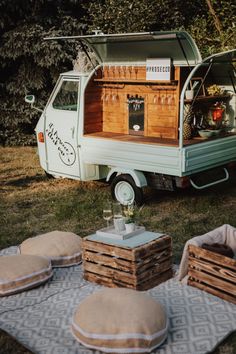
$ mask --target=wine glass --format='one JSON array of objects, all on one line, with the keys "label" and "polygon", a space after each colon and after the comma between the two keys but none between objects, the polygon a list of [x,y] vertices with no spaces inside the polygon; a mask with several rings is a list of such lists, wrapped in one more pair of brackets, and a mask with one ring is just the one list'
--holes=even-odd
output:
[{"label": "wine glass", "polygon": [[119,233],[125,230],[125,225],[123,216],[123,212],[121,204],[117,202],[118,203],[113,203],[113,219],[114,223],[115,231]]},{"label": "wine glass", "polygon": [[118,219],[123,217],[122,214],[122,208],[121,204],[117,202],[118,203],[113,203],[113,211],[114,219]]},{"label": "wine glass", "polygon": [[109,222],[112,218],[113,214],[112,213],[112,208],[110,203],[106,203],[108,204],[104,205],[103,210],[103,218],[107,223],[107,227],[109,227]]},{"label": "wine glass", "polygon": [[117,93],[116,92],[112,92],[112,101],[115,102],[117,97]]},{"label": "wine glass", "polygon": [[129,76],[130,80],[131,79],[132,71],[132,66],[128,66]]}]

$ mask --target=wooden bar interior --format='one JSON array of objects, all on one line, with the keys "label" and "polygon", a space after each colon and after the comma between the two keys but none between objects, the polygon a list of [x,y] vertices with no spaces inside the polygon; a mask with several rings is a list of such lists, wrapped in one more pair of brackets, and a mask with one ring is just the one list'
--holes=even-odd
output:
[{"label": "wooden bar interior", "polygon": [[[187,68],[176,66],[172,68],[171,81],[151,81],[146,80],[146,66],[105,65],[96,72],[90,80],[85,92],[85,106],[84,135],[90,135],[97,138],[116,139],[140,143],[175,146],[179,146],[179,100],[181,91],[187,75]],[[143,128],[138,131],[130,129],[129,118],[129,100],[142,100],[143,104]],[[217,98],[211,97],[197,97],[196,102],[205,104],[213,102]],[[206,139],[199,137],[195,137],[184,141],[184,145],[188,145],[202,142]],[[217,139],[234,133],[226,133],[222,132],[220,136],[210,138]],[[191,102],[186,100],[186,104]]]},{"label": "wooden bar interior", "polygon": [[84,134],[101,133],[116,133],[126,135],[131,135],[129,129],[128,98],[131,97],[144,100],[144,130],[142,136],[151,138],[170,139],[178,139],[179,94],[180,88],[180,68],[176,66],[173,70],[173,79],[169,82],[155,82],[146,80],[146,70],[144,66],[105,66],[102,70],[98,71],[90,81],[85,93],[85,119]]}]

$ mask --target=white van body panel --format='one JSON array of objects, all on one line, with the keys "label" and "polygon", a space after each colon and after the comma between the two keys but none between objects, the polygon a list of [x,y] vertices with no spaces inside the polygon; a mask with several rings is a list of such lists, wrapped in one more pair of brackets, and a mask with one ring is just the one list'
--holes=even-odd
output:
[{"label": "white van body panel", "polygon": [[[72,85],[78,91],[72,93],[76,95],[76,100],[78,100],[79,83],[79,79],[62,77],[50,101],[45,110],[45,139],[48,169],[49,174],[60,174],[62,171],[64,175],[75,177],[80,177],[79,160],[77,147],[78,135],[77,137],[78,127],[78,109],[79,105],[73,110],[69,110],[66,108],[59,108],[67,106],[60,106],[60,90],[66,85]],[[68,95],[72,95],[69,90],[65,91]]]},{"label": "white van body panel", "polygon": [[139,171],[154,172],[172,175],[175,176],[181,176],[181,153],[178,147],[163,146],[147,144],[143,144],[113,140],[88,137],[84,137],[82,140],[81,149],[81,158],[83,163],[90,164],[98,164],[110,166],[116,166],[123,170],[131,169]]},{"label": "white van body panel", "polygon": [[[35,130],[38,138],[38,133],[44,133],[44,143],[38,141],[38,150],[41,167],[48,173],[56,177],[68,177],[81,180],[95,180],[100,178],[99,173],[99,166],[92,164],[87,164],[82,162],[79,156],[81,148],[80,142],[82,134],[83,128],[84,100],[83,97],[85,91],[81,88],[86,85],[88,75],[85,75],[74,72],[70,72],[59,75],[60,77],[38,122]],[[63,111],[53,108],[53,102],[61,86],[64,81],[75,81],[80,83],[78,98],[78,111]]]},{"label": "white van body panel", "polygon": [[141,188],[147,186],[147,182],[146,178],[142,172],[130,169],[119,168],[115,167],[111,167],[111,168],[106,178],[106,181],[109,182],[112,175],[115,174],[115,175],[126,174],[130,175],[133,179],[136,185],[136,186]]},{"label": "white van body panel", "polygon": [[37,124],[35,129],[38,145],[38,152],[40,164],[43,170],[46,171],[47,171],[47,162],[46,151],[46,147],[45,142],[39,142],[38,139],[38,135],[39,133],[43,133],[44,135],[45,127],[45,116],[44,112],[43,112]]}]

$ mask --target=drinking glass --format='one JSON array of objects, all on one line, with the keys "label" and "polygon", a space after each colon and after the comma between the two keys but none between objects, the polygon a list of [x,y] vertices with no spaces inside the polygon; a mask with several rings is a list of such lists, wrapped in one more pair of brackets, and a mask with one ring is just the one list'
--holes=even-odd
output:
[{"label": "drinking glass", "polygon": [[114,218],[121,218],[122,216],[122,207],[120,203],[113,203],[113,214]]},{"label": "drinking glass", "polygon": [[132,73],[132,66],[128,66],[129,76],[130,80],[131,79]]},{"label": "drinking glass", "polygon": [[109,222],[112,218],[113,214],[112,213],[112,208],[110,203],[107,203],[103,208],[103,218],[107,223],[107,227],[109,227]]},{"label": "drinking glass", "polygon": [[113,217],[114,225],[116,232],[120,233],[121,232],[125,229],[125,225],[122,211],[122,207],[120,203],[113,203]]}]

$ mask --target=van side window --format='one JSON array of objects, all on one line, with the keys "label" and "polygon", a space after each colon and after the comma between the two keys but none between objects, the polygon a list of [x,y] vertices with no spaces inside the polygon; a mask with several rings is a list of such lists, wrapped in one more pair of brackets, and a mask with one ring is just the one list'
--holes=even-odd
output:
[{"label": "van side window", "polygon": [[59,90],[52,104],[53,108],[55,109],[64,110],[77,111],[78,99],[78,81],[63,81]]}]

